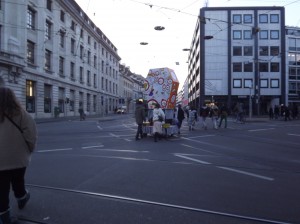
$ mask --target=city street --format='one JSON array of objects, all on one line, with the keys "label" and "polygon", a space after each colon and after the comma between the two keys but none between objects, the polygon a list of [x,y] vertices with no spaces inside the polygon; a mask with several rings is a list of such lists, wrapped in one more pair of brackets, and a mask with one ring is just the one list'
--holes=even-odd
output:
[{"label": "city street", "polygon": [[176,135],[154,142],[151,135],[136,142],[135,138],[136,126],[132,113],[123,115],[112,115],[105,118],[88,118],[84,122],[78,119],[47,122],[38,122],[39,139],[37,149],[28,168],[26,183],[32,197],[23,211],[18,210],[12,194],[11,195],[12,214],[18,216],[25,223],[39,223],[60,224],[81,223],[118,224],[122,223],[165,224],[220,223],[224,224],[239,223],[300,223],[300,120],[286,122],[281,120],[271,121],[266,118],[252,121],[245,124],[238,124],[229,119],[228,128],[212,129],[211,120],[208,120],[209,130],[203,130],[199,121],[194,131],[189,131],[185,119],[180,135]]}]

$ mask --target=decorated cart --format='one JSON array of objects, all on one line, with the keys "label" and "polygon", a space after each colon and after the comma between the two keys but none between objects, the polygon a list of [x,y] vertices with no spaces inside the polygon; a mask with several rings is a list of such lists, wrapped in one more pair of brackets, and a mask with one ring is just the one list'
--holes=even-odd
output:
[{"label": "decorated cart", "polygon": [[176,99],[179,83],[175,73],[172,69],[168,68],[157,68],[155,69],[150,69],[144,83],[144,90],[145,88],[144,97],[147,101],[148,111],[148,116],[147,114],[148,121],[144,123],[144,133],[152,134],[152,126],[151,121],[153,112],[154,104],[159,103],[161,107],[164,111],[166,116],[166,121],[163,127],[166,135],[168,136],[178,132],[177,126],[172,123],[174,116],[174,110],[176,106]]}]

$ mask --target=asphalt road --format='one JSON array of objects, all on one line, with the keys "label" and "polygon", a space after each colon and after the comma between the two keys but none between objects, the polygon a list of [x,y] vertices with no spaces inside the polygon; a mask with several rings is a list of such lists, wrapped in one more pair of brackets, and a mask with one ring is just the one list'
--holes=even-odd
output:
[{"label": "asphalt road", "polygon": [[198,123],[195,131],[188,131],[185,121],[180,134],[162,140],[156,143],[151,136],[135,141],[136,126],[132,115],[114,115],[106,119],[88,118],[85,122],[77,120],[41,123],[38,124],[39,137],[37,149],[33,156],[27,174],[26,183],[32,197],[26,208],[20,212],[11,196],[12,213],[20,218],[22,223],[38,223],[61,224],[79,223],[86,224],[126,224],[153,224],[236,223],[300,223],[300,120],[292,121],[269,121],[265,119],[244,124],[238,124],[230,120],[227,129],[214,130],[210,121],[208,130],[202,130]]}]

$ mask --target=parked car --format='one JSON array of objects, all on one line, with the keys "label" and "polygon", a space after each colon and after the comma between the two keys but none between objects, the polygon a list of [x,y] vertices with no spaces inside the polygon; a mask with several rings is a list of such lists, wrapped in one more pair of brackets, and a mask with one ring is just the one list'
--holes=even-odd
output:
[{"label": "parked car", "polygon": [[117,114],[122,114],[126,113],[126,109],[124,108],[118,108],[117,110]]}]

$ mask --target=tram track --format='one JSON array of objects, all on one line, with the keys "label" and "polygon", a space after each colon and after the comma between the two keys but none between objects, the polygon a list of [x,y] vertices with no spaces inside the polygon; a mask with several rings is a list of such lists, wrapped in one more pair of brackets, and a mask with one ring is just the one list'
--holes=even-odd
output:
[{"label": "tram track", "polygon": [[[67,193],[98,197],[101,198],[105,198],[113,200],[117,200],[121,201],[130,202],[141,204],[145,204],[149,205],[158,206],[175,209],[184,210],[192,212],[203,213],[216,216],[220,216],[230,218],[246,221],[261,223],[278,224],[293,224],[289,222],[280,221],[262,218],[247,216],[230,213],[223,212],[211,210],[192,207],[182,205],[167,203],[148,200],[124,196],[108,194],[100,193],[85,191],[71,189],[55,187],[30,184],[25,185],[32,188],[54,191],[58,191]],[[49,223],[37,221],[32,220],[20,217],[20,220],[29,221],[32,223],[43,224],[49,224]]]}]

